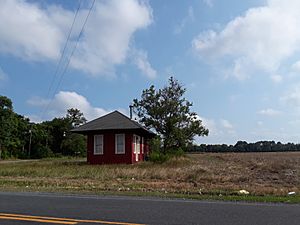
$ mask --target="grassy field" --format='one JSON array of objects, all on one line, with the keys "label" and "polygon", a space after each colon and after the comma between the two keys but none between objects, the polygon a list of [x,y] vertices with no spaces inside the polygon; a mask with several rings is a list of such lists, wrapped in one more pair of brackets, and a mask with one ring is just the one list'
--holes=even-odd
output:
[{"label": "grassy field", "polygon": [[[300,202],[300,153],[218,153],[190,154],[185,157],[175,158],[163,164],[154,164],[150,162],[144,162],[134,165],[87,165],[84,159],[51,159],[35,161],[13,162],[0,162],[0,190],[7,191],[31,191],[85,193],[97,194],[101,193],[135,195],[154,195],[170,197],[189,197],[203,199],[251,200],[258,201]],[[250,192],[249,196],[242,196],[237,193],[241,188]],[[295,196],[287,196],[288,192],[296,192]]]}]

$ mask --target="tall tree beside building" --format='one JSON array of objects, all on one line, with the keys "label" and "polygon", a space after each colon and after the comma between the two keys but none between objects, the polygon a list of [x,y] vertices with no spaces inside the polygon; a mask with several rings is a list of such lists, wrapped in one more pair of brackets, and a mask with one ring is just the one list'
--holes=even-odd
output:
[{"label": "tall tree beside building", "polygon": [[171,77],[169,79],[168,85],[160,89],[156,90],[153,84],[150,88],[143,90],[140,100],[136,99],[133,100],[134,111],[137,113],[140,122],[145,125],[149,129],[154,129],[161,137],[163,146],[162,150],[164,152],[180,148],[185,149],[193,140],[195,136],[203,136],[208,135],[209,130],[205,128],[196,113],[191,111],[192,103],[184,97],[186,90],[175,78]]}]

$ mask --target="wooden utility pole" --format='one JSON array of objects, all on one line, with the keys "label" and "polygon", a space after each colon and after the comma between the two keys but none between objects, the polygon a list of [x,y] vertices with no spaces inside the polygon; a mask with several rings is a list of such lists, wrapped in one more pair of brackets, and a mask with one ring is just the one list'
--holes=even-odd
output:
[{"label": "wooden utility pole", "polygon": [[28,153],[30,159],[31,151],[31,147],[32,135],[32,131],[30,128],[29,133],[30,134],[29,141],[29,146]]}]

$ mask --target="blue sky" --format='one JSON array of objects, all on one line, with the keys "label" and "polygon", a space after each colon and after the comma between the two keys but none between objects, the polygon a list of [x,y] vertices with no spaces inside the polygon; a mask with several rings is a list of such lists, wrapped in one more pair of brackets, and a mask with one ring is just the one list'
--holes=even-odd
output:
[{"label": "blue sky", "polygon": [[270,140],[300,143],[300,10],[300,1],[262,0],[228,1],[214,0],[174,1],[104,0],[96,0],[81,37],[64,76],[62,72],[74,47],[92,1],[82,1],[61,65],[55,77],[55,72],[63,50],[76,11],[80,1],[70,0],[61,1],[55,0],[50,1],[1,0],[0,5],[0,94],[11,98],[16,112],[37,122],[65,115],[67,109],[71,107],[79,108],[89,120],[117,109],[128,115],[128,106],[133,98],[139,98],[142,90],[153,84],[158,88],[164,86],[171,75],[178,79],[187,89],[186,97],[194,103],[192,110],[196,112],[210,131],[209,136],[195,139],[199,143],[221,143],[234,144],[238,139],[252,142],[260,140]]}]

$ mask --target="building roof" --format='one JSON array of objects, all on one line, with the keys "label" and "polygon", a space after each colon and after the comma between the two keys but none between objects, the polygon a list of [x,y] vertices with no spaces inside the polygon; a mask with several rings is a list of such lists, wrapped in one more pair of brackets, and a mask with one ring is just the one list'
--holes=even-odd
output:
[{"label": "building roof", "polygon": [[116,110],[116,111],[110,113],[91,121],[78,127],[71,130],[73,132],[77,133],[81,133],[83,134],[92,131],[116,130],[141,130],[153,136],[155,135],[153,132],[147,129],[140,124],[132,120],[128,117]]}]

